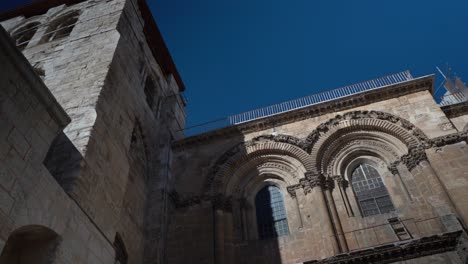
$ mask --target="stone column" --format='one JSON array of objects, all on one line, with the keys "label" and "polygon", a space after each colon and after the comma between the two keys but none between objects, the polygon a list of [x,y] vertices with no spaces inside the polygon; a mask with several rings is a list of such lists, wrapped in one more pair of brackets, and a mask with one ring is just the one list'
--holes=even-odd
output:
[{"label": "stone column", "polygon": [[224,211],[219,208],[214,207],[214,244],[215,264],[220,264],[224,263]]},{"label": "stone column", "polygon": [[412,196],[408,189],[406,185],[406,183],[403,179],[400,172],[399,173],[398,166],[400,165],[400,161],[395,161],[397,162],[393,162],[390,166],[389,164],[388,169],[390,171],[393,176],[397,177],[400,185],[403,190],[406,197],[409,202],[412,202],[413,200]]},{"label": "stone column", "polygon": [[339,191],[344,203],[345,207],[347,211],[348,216],[353,217],[354,217],[354,212],[351,205],[347,194],[345,189],[346,189],[348,185],[348,181],[347,181],[340,175],[336,175],[331,177],[335,180],[338,191]]},{"label": "stone column", "polygon": [[226,254],[225,250],[226,234],[225,235],[226,227],[226,222],[227,214],[232,211],[232,204],[230,200],[224,197],[218,196],[213,198],[212,202],[213,206],[214,222],[214,248],[215,264],[222,264],[226,263],[225,258]]},{"label": "stone column", "polygon": [[413,175],[417,181],[418,187],[425,198],[434,208],[439,216],[450,214],[456,212],[456,208],[447,193],[442,182],[428,161],[426,155],[424,146],[414,146],[408,149],[408,153],[401,158],[402,161]]},{"label": "stone column", "polygon": [[306,181],[302,181],[301,184],[304,189],[305,194],[310,192],[313,196],[315,201],[317,201],[317,204],[313,204],[314,208],[315,206],[322,220],[323,224],[324,232],[327,236],[331,238],[330,241],[332,243],[333,253],[335,255],[340,253],[340,249],[339,242],[337,238],[335,230],[332,223],[332,218],[331,218],[324,192],[323,191],[324,179],[323,175],[319,174],[310,173],[306,172]]},{"label": "stone column", "polygon": [[336,235],[337,236],[340,248],[340,253],[343,252],[347,252],[348,248],[346,240],[344,234],[341,223],[333,196],[332,195],[332,190],[333,190],[335,186],[333,178],[327,177],[324,182],[324,187],[326,196],[331,214],[332,221],[335,229]]}]

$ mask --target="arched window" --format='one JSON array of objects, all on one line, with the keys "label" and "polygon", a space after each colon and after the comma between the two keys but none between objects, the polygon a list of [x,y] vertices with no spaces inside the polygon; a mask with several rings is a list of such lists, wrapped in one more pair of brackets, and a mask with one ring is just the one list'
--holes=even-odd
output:
[{"label": "arched window", "polygon": [[352,187],[356,196],[357,200],[362,212],[363,216],[368,216],[387,213],[394,210],[394,207],[387,190],[383,182],[381,177],[376,169],[370,165],[364,163],[358,166],[353,172],[351,178]]},{"label": "arched window", "polygon": [[43,37],[42,42],[46,42],[66,37],[70,34],[73,28],[77,22],[79,17],[79,12],[73,12],[66,15],[60,17],[53,21],[50,25]]},{"label": "arched window", "polygon": [[271,238],[286,235],[289,233],[287,219],[282,195],[278,187],[274,186],[266,186],[259,191],[255,197],[255,201],[257,221],[258,230],[260,239]]},{"label": "arched window", "polygon": [[34,22],[26,25],[14,31],[11,35],[12,37],[15,41],[16,45],[20,50],[24,50],[36,32],[40,23],[36,22]]}]

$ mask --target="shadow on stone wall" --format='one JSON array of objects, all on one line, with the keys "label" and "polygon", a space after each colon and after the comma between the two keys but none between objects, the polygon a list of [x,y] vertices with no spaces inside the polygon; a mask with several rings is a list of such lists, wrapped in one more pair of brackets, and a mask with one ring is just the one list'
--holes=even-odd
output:
[{"label": "shadow on stone wall", "polygon": [[68,193],[72,192],[76,184],[76,182],[80,174],[81,164],[83,158],[81,154],[76,148],[64,132],[61,132],[53,141],[49,150],[43,163],[62,188]]},{"label": "shadow on stone wall", "polygon": [[[172,176],[171,207],[170,205],[168,243],[166,248],[167,256],[167,263],[173,264],[180,263],[211,263],[216,264],[259,263],[278,264],[282,263],[278,238],[280,234],[275,227],[277,208],[272,206],[278,197],[272,197],[267,187],[276,185],[266,175],[262,175],[258,169],[259,165],[266,160],[257,160],[246,152],[248,143],[241,132],[231,130],[227,136],[219,140],[204,142],[202,146],[192,142],[187,144],[191,139],[183,139],[173,144],[173,157],[171,172]],[[287,192],[278,187],[279,194],[283,200]],[[255,202],[257,195],[262,190],[266,190],[260,198]],[[255,216],[261,214],[260,219]],[[283,228],[289,229],[285,224]]]}]

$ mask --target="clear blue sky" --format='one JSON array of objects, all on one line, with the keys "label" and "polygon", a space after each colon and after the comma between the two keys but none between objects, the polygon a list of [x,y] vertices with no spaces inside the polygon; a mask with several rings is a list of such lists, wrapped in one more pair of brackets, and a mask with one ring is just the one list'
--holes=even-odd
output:
[{"label": "clear blue sky", "polygon": [[[378,1],[372,0],[352,1],[298,0],[291,1],[267,0],[204,0],[200,1],[186,0],[156,0],[149,3],[164,38],[187,88],[185,94],[188,99],[188,125],[194,124],[272,104],[408,69],[416,76],[434,73],[436,65],[443,66],[447,63],[468,83],[468,0],[426,1]],[[8,3],[1,3],[3,11]]]}]

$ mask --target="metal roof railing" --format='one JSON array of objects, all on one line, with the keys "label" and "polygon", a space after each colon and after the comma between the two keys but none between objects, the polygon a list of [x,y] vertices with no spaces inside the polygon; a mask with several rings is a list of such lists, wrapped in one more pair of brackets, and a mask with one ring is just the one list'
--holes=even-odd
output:
[{"label": "metal roof railing", "polygon": [[225,127],[239,124],[295,110],[317,104],[342,98],[364,92],[412,80],[413,78],[409,71],[401,72],[355,84],[350,85],[336,89],[330,90],[304,97],[273,105],[222,118],[201,124],[185,128],[185,134],[194,135]]},{"label": "metal roof railing", "polygon": [[444,106],[454,105],[460,103],[467,102],[468,100],[467,96],[462,92],[456,92],[458,93],[449,94],[445,94],[445,95],[441,97],[441,101],[439,102],[439,106],[443,107]]}]

